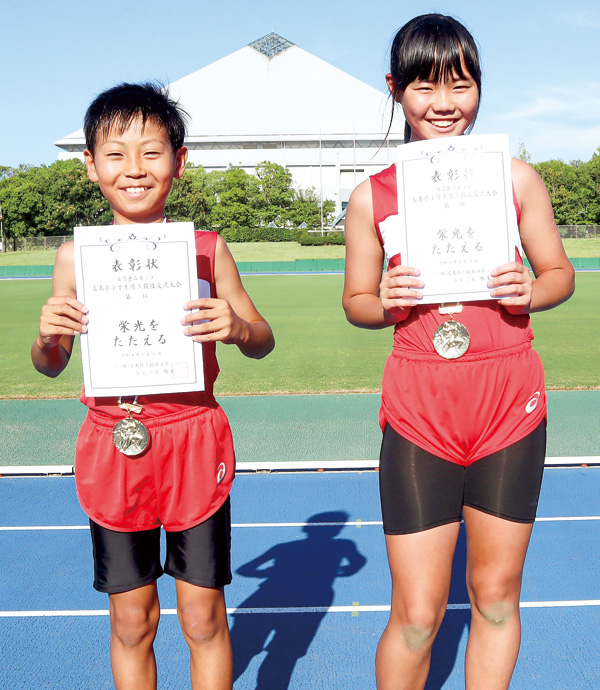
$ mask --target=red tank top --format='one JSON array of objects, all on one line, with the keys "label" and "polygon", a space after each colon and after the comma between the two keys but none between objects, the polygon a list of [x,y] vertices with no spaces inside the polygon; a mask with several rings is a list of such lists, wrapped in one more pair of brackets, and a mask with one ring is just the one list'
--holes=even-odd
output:
[{"label": "red tank top", "polygon": [[[205,385],[204,391],[169,394],[160,394],[148,396],[139,396],[138,401],[143,407],[143,412],[135,417],[142,419],[162,416],[184,411],[190,407],[207,406],[214,406],[214,383],[218,375],[219,370],[216,354],[216,343],[203,343],[203,354]],[[211,298],[216,296],[215,275],[215,250],[218,233],[212,232],[195,231],[197,268],[199,282],[203,281],[209,289]],[[102,397],[94,398],[86,397],[83,391],[79,400],[91,410],[116,418],[121,418],[125,415],[117,405],[117,397]]]},{"label": "red tank top", "polygon": [[[534,340],[528,315],[511,315],[494,300],[463,303],[463,311],[455,317],[468,329],[471,338],[469,353],[473,354],[503,349]],[[440,324],[448,320],[448,316],[439,314],[438,304],[413,306],[409,316],[403,321],[396,325],[394,333],[394,347],[408,352],[430,353],[435,354],[433,343],[433,334]],[[371,184],[375,227],[384,251],[394,231],[394,222],[398,215],[396,166],[392,165],[380,173],[370,177]],[[520,238],[515,237],[515,259],[522,263]],[[515,196],[514,200],[518,221],[520,218],[520,210]]]}]

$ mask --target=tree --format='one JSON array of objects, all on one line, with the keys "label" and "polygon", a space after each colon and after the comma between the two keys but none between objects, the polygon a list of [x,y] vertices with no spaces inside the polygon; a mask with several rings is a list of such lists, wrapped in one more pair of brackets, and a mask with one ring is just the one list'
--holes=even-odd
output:
[{"label": "tree", "polygon": [[17,238],[28,236],[61,235],[70,234],[76,225],[99,225],[108,223],[112,217],[109,206],[97,186],[88,179],[84,163],[74,159],[65,161],[58,161],[49,166],[32,167],[22,166],[0,179],[0,204],[3,208],[5,219],[6,237]]},{"label": "tree", "polygon": [[559,160],[553,160],[533,165],[546,185],[550,196],[557,225],[584,225],[600,223],[600,189],[594,178],[593,158],[589,163],[574,161],[569,164]]},{"label": "tree", "polygon": [[[321,227],[321,207],[320,200],[314,188],[310,188],[305,190],[295,190],[292,204],[288,213],[288,219],[295,227],[299,227],[304,223],[312,229]],[[332,221],[335,210],[335,203],[330,200],[324,200],[323,205],[323,224],[327,225]]]},{"label": "tree", "polygon": [[[225,231],[235,240],[255,238],[260,232],[262,239],[290,239],[295,237],[294,230],[304,223],[311,228],[321,227],[321,203],[314,190],[295,190],[292,185],[292,176],[288,169],[265,160],[257,166],[254,175],[247,174],[242,168],[231,166],[227,170],[207,172],[203,167],[190,165],[182,179],[174,180],[164,211],[174,221],[192,220],[197,228]],[[111,208],[97,186],[89,180],[84,164],[75,158],[40,166],[0,167],[0,204],[4,210],[6,234],[9,238],[70,234],[75,226],[108,224],[112,218]],[[334,211],[333,201],[323,201],[323,221],[327,225]],[[285,230],[268,231],[267,227],[272,223]]]},{"label": "tree", "polygon": [[208,174],[209,182],[214,193],[216,202],[210,215],[212,226],[216,229],[235,228],[249,228],[257,226],[257,215],[250,203],[253,194],[255,182],[251,176],[242,169],[230,165],[226,171],[213,171]]},{"label": "tree", "polygon": [[174,181],[173,186],[165,207],[165,212],[168,218],[174,221],[193,221],[197,229],[209,229],[211,225],[211,214],[216,201],[212,186],[205,169],[199,166],[188,165],[186,172],[182,178]]},{"label": "tree", "polygon": [[259,225],[265,226],[272,222],[281,225],[285,222],[286,211],[291,208],[294,197],[294,191],[292,185],[292,175],[285,167],[265,161],[255,167],[255,180],[251,204],[257,211],[257,219]]},{"label": "tree", "polygon": [[521,160],[527,163],[531,163],[531,155],[527,150],[523,141],[519,141],[517,157]]},{"label": "tree", "polygon": [[600,146],[588,162],[583,164],[582,167],[585,170],[586,180],[589,185],[591,198],[589,214],[593,219],[592,224],[600,224]]}]

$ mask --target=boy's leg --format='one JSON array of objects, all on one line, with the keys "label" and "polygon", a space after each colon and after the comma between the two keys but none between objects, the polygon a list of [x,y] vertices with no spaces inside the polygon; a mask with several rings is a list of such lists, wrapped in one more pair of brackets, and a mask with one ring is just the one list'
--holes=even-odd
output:
[{"label": "boy's leg", "polygon": [[224,594],[223,589],[201,587],[176,579],[178,615],[184,637],[190,649],[192,690],[231,690],[233,682],[233,658],[228,626]]},{"label": "boy's leg", "polygon": [[231,528],[230,503],[228,498],[218,511],[205,521],[190,529],[179,532],[167,532],[167,553],[164,570],[176,579],[178,614],[183,633],[191,653],[192,690],[230,690],[232,686],[233,662],[223,589],[231,580],[230,555],[230,534]]},{"label": "boy's leg", "polygon": [[119,532],[108,529],[90,521],[94,558],[94,588],[109,595],[111,630],[111,663],[116,690],[156,690],[156,670],[153,647],[160,614],[156,580],[163,572],[160,562],[160,528],[138,532]]},{"label": "boy's leg", "polygon": [[127,592],[109,595],[111,630],[111,664],[116,690],[155,690],[157,686],[156,666],[153,647],[160,615],[160,610],[156,582]]}]

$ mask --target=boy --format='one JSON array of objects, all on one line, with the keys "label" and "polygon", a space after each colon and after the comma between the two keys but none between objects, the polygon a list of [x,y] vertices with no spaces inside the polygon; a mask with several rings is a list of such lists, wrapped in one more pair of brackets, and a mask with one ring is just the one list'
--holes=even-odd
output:
[{"label": "boy", "polygon": [[[116,423],[127,416],[127,404],[112,398],[80,398],[90,408],[78,439],[75,462],[78,497],[90,520],[94,557],[94,588],[109,594],[111,629],[111,663],[116,690],[156,689],[156,668],[153,648],[160,612],[156,580],[164,571],[176,578],[178,614],[184,637],[190,648],[192,689],[226,690],[232,688],[232,659],[223,588],[231,579],[229,556],[230,530],[229,493],[235,468],[230,430],[225,415],[213,397],[213,383],[217,376],[216,341],[235,344],[247,357],[262,358],[274,348],[274,336],[243,287],[233,259],[224,241],[213,232],[196,232],[198,276],[211,285],[211,297],[188,302],[181,320],[183,334],[203,344],[206,391],[135,398],[135,416],[148,430],[151,440],[148,449],[134,459],[122,454],[113,444],[112,431]],[[164,205],[174,179],[184,175],[187,157],[183,111],[153,84],[123,84],[98,95],[86,113],[84,128],[86,140],[85,161],[90,179],[97,183],[112,207],[115,224],[164,222]],[[76,299],[73,242],[66,243],[58,250],[54,270],[52,296],[42,308],[39,331],[31,353],[35,369],[54,378],[68,365],[75,334],[87,332],[88,317],[86,307]],[[159,554],[160,526],[167,532],[167,554],[163,571]]]}]

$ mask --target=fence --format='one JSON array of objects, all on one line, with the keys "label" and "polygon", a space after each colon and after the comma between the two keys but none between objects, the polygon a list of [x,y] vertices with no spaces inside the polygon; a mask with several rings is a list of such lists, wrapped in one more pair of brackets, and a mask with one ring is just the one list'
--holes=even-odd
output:
[{"label": "fence", "polygon": [[55,250],[67,241],[73,239],[72,235],[67,236],[30,237],[18,238],[10,238],[5,240],[5,246],[4,251],[27,251],[51,249]]},{"label": "fence", "polygon": [[562,238],[574,238],[579,239],[600,237],[600,225],[560,225],[558,228]]},{"label": "fence", "polygon": [[[47,237],[29,237],[5,240],[5,247],[4,251],[26,251],[50,249],[56,249],[65,242],[72,239],[72,236],[49,236]],[[600,238],[600,225],[560,225],[558,228],[562,238],[574,238],[578,239],[591,238]]]}]

